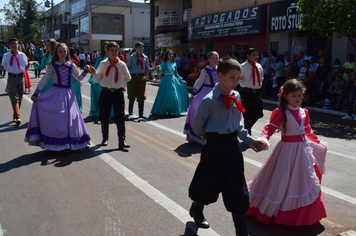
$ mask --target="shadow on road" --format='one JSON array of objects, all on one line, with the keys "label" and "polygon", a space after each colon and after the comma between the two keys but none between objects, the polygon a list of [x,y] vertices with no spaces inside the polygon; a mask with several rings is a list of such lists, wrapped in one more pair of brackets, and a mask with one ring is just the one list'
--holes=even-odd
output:
[{"label": "shadow on road", "polygon": [[[311,226],[290,226],[274,224],[275,223],[266,224],[258,221],[252,217],[247,217],[248,231],[250,236],[302,236],[300,235],[307,236],[313,236],[320,235],[324,230],[325,232],[325,227],[319,223],[319,222]],[[194,222],[187,222],[184,234],[179,236],[199,236],[199,229]],[[204,229],[200,229],[202,235],[204,235]],[[231,231],[235,231],[232,228]]]},{"label": "shadow on road", "polygon": [[184,143],[179,146],[174,150],[180,157],[184,157],[184,158],[192,156],[194,154],[202,153],[201,152],[203,146],[195,142],[191,143],[187,143],[189,142],[185,143]]},{"label": "shadow on road", "polygon": [[319,222],[313,225],[309,226],[294,226],[280,225],[273,223],[267,224],[257,221],[255,218],[247,216],[248,229],[250,236],[262,236],[260,235],[267,236],[302,236],[300,235],[307,236],[314,236],[318,235],[324,231],[325,231],[325,227],[321,224]]},{"label": "shadow on road", "polygon": [[28,121],[27,123],[21,123],[21,125],[20,126],[16,126],[16,125],[13,121],[9,121],[9,122],[4,123],[0,125],[0,133],[3,132],[8,132],[15,131],[21,129],[27,129],[28,125]]},{"label": "shadow on road", "polygon": [[[30,154],[24,155],[9,161],[5,163],[0,163],[0,173],[2,173],[25,166],[30,165],[36,163],[40,163],[41,166],[52,165],[56,167],[64,167],[69,165],[74,162],[77,162],[92,158],[96,156],[94,152],[88,148],[81,151],[58,151],[60,152],[50,151],[46,150]],[[99,147],[95,146],[90,148],[96,150]]]}]

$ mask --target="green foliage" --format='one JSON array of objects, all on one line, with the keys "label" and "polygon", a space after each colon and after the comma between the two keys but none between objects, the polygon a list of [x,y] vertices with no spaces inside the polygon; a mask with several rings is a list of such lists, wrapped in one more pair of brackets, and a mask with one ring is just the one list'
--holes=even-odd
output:
[{"label": "green foliage", "polygon": [[0,11],[4,13],[5,17],[5,21],[8,26],[9,24],[9,30],[8,34],[3,35],[5,40],[9,38],[9,36],[18,38],[24,42],[28,42],[29,41],[33,42],[37,42],[40,37],[42,30],[44,26],[44,23],[40,21],[43,17],[43,8],[34,0],[9,0]]},{"label": "green foliage", "polygon": [[356,49],[356,44],[353,40],[353,38],[356,38],[356,0],[298,0],[298,11],[304,14],[300,23],[300,29],[305,30],[309,30],[317,33],[321,35],[325,35],[336,34],[340,36],[346,36],[351,42]]}]

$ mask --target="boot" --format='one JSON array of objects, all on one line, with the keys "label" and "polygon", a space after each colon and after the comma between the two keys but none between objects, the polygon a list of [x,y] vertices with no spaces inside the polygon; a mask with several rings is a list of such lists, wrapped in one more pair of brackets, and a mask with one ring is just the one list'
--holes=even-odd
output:
[{"label": "boot", "polygon": [[134,101],[130,100],[129,101],[129,105],[128,109],[129,115],[130,116],[134,114],[133,111]]},{"label": "boot", "polygon": [[37,69],[35,69],[35,78],[37,78]]},{"label": "boot", "polygon": [[130,145],[127,144],[125,138],[126,138],[125,135],[125,124],[124,122],[120,122],[117,124],[117,128],[118,132],[117,131],[119,143],[118,145],[120,150],[122,150],[126,148],[130,148]]},{"label": "boot", "polygon": [[103,146],[107,146],[108,144],[109,127],[109,123],[107,122],[103,122],[101,123],[102,137],[103,137],[101,145]]},{"label": "boot", "polygon": [[209,222],[206,220],[203,214],[204,204],[200,203],[196,201],[193,201],[192,205],[189,212],[190,216],[193,217],[195,223],[198,227],[203,228],[209,228],[210,226]]},{"label": "boot", "polygon": [[145,119],[147,118],[143,115],[144,109],[144,101],[140,101],[138,102],[139,112],[139,118],[141,118]]},{"label": "boot", "polygon": [[21,123],[20,110],[20,103],[16,102],[12,102],[12,105],[14,113],[13,115],[14,121],[18,127]]},{"label": "boot", "polygon": [[41,70],[38,70],[38,74],[37,77],[40,78],[41,72]]},{"label": "boot", "polygon": [[246,218],[245,214],[243,213],[232,213],[232,215],[236,231],[236,236],[249,236],[247,229]]}]

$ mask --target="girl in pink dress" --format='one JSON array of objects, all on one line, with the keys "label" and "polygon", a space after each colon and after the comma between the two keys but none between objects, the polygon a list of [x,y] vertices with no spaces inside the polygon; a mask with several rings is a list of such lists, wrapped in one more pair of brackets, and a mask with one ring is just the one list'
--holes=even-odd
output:
[{"label": "girl in pink dress", "polygon": [[287,81],[280,90],[279,107],[273,111],[270,119],[270,123],[265,126],[262,132],[262,139],[269,139],[277,129],[281,129],[281,141],[277,144],[272,153],[268,158],[252,180],[248,185],[250,200],[250,208],[246,214],[258,218],[256,219],[264,223],[274,222],[279,224],[299,226],[300,225],[312,225],[326,217],[326,212],[321,190],[321,175],[325,173],[324,163],[327,149],[326,144],[320,142],[318,138],[313,132],[309,122],[309,115],[306,109],[300,108],[305,90],[306,90],[303,84],[295,79]]}]

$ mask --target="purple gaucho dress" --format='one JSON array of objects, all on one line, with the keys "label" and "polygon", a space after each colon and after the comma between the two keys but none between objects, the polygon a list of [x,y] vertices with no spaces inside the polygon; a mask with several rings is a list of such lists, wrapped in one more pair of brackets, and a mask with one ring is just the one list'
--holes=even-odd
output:
[{"label": "purple gaucho dress", "polygon": [[[84,70],[81,74],[76,66],[72,62],[63,63],[55,62],[50,65],[46,73],[40,81],[34,94],[37,98],[37,103],[33,103],[31,114],[25,138],[25,142],[33,146],[39,146],[44,149],[55,151],[60,151],[68,149],[77,150],[84,148],[90,144],[90,138],[88,134],[78,106],[75,94],[71,86],[71,76],[79,81],[83,80],[88,72]],[[47,92],[40,95],[40,91],[44,88],[48,81],[53,75],[53,86]]]},{"label": "purple gaucho dress", "polygon": [[[186,134],[186,140],[190,142],[197,142],[203,145],[205,144],[205,140],[200,137],[193,132],[193,127],[194,123],[193,122],[195,113],[203,99],[207,94],[211,92],[217,82],[219,82],[216,69],[209,66],[206,66],[201,72],[197,80],[194,85],[194,88],[192,92],[193,95],[197,95],[193,99],[189,106],[183,133]],[[198,92],[203,85],[203,87],[199,93]]]}]

